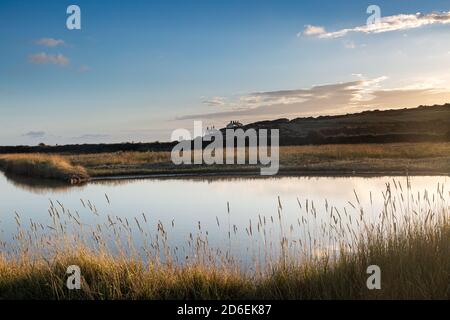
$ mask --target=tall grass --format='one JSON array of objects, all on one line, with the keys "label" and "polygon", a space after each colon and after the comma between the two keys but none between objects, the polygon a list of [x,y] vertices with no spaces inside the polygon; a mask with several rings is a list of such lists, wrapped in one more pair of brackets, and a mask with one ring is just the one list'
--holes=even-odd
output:
[{"label": "tall grass", "polygon": [[62,180],[74,184],[83,182],[89,180],[89,176],[86,170],[80,166],[74,166],[66,159],[60,156],[55,155],[33,154],[13,154],[0,156],[0,168],[6,172],[4,173],[36,178],[53,179]]},{"label": "tall grass", "polygon": [[[88,200],[80,200],[87,213],[102,222],[92,225],[82,222],[90,217],[76,211],[71,211],[59,202],[50,202],[48,224],[32,221],[22,221],[20,214],[15,213],[17,231],[12,242],[0,242],[0,298],[17,299],[248,299],[450,299],[450,257],[449,194],[441,184],[434,193],[412,193],[409,184],[405,187],[393,180],[383,194],[383,210],[372,215],[364,210],[357,194],[348,204],[355,210],[342,211],[325,201],[324,211],[326,219],[320,219],[316,205],[310,200],[299,201],[299,217],[297,226],[286,224],[281,200],[278,201],[278,213],[272,216],[259,216],[256,221],[249,220],[249,226],[237,226],[217,217],[217,230],[205,230],[200,221],[197,231],[190,234],[183,248],[170,244],[169,238],[176,222],[166,225],[159,221],[153,226],[145,213],[131,219],[98,212],[95,205]],[[260,246],[246,251],[254,263],[251,268],[243,267],[239,259],[223,246],[219,249],[209,245],[209,232],[223,232],[230,242],[239,241],[242,232],[249,240],[236,244],[242,248],[258,239]],[[81,290],[68,290],[65,285],[67,277],[66,270],[69,265],[79,265],[83,278]],[[366,285],[368,265],[378,265],[381,269],[381,290],[369,290]],[[109,197],[105,195],[105,202],[110,203]],[[141,245],[136,246],[136,238]]]},{"label": "tall grass", "polygon": [[[280,154],[280,172],[350,172],[415,172],[433,172],[446,173],[450,172],[450,143],[398,143],[394,144],[364,144],[342,145],[294,146],[281,146],[279,150]],[[109,153],[78,155],[64,155],[70,162],[85,167],[91,176],[100,176],[167,173],[204,172],[214,173],[243,172],[251,169],[255,172],[260,171],[249,165],[242,166],[212,165],[208,166],[192,165],[174,166],[170,158],[170,152],[119,152],[117,153]]]},{"label": "tall grass", "polygon": [[[322,173],[400,173],[450,173],[450,143],[399,143],[395,144],[366,144],[344,145],[294,146],[280,146],[280,173],[303,173],[307,172]],[[171,174],[212,174],[259,173],[259,165],[174,165],[171,160],[171,152],[165,152],[147,151],[149,152],[126,152],[87,154],[35,155],[12,155],[0,156],[0,167],[4,167],[7,161],[11,171],[35,177],[43,177],[67,180],[75,177],[74,181],[86,179],[87,175],[94,177]],[[247,164],[248,162],[249,148],[245,151]]]}]

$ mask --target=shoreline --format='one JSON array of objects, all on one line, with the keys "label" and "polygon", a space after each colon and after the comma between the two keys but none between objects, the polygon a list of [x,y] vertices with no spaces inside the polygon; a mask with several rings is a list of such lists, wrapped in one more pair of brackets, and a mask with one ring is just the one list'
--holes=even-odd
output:
[{"label": "shoreline", "polygon": [[336,170],[332,171],[293,171],[284,171],[272,176],[265,176],[252,172],[240,171],[230,172],[207,172],[200,173],[196,172],[188,173],[166,173],[144,174],[129,174],[105,176],[94,176],[87,182],[110,181],[118,180],[151,179],[168,179],[172,178],[177,179],[192,178],[196,178],[200,179],[205,178],[260,178],[265,179],[287,177],[356,177],[405,176],[450,176],[450,173],[431,171],[414,171],[410,172],[400,171],[363,171],[359,172],[341,171]]},{"label": "shoreline", "polygon": [[365,177],[380,176],[406,176],[410,175],[427,176],[450,176],[450,143],[406,143],[402,144],[371,145],[367,144],[349,145],[295,146],[280,148],[278,174],[271,176],[261,176],[261,165],[247,164],[240,165],[220,164],[208,165],[204,164],[198,165],[191,164],[177,165],[173,164],[168,152],[127,152],[92,154],[62,154],[56,155],[34,154],[13,154],[0,156],[0,168],[7,173],[25,175],[31,178],[49,178],[74,184],[92,181],[134,179],[239,177],[245,178],[296,176],[361,176]]}]

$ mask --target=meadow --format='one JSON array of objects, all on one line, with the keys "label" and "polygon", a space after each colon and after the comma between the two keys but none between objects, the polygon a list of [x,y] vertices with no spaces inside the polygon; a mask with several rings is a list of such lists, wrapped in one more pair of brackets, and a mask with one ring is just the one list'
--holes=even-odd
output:
[{"label": "meadow", "polygon": [[[81,200],[88,213],[106,219],[106,223],[88,224],[84,215],[70,210],[59,202],[51,202],[48,213],[49,225],[31,219],[25,222],[19,213],[15,213],[17,228],[13,243],[0,242],[0,297],[4,299],[285,299],[450,299],[450,255],[449,194],[443,185],[438,185],[435,191],[412,193],[410,187],[395,181],[386,184],[386,190],[382,195],[384,208],[374,216],[364,210],[357,194],[348,202],[353,211],[341,210],[327,203],[323,209],[329,218],[324,222],[318,221],[318,210],[308,198],[299,202],[299,217],[297,225],[286,225],[282,203],[279,199],[277,212],[271,217],[261,217],[247,226],[231,226],[217,219],[217,228],[227,231],[231,240],[239,231],[261,239],[262,246],[257,250],[250,250],[248,254],[255,257],[253,269],[241,268],[238,257],[209,245],[208,230],[203,230],[200,221],[196,231],[192,231],[183,248],[170,246],[168,241],[174,225],[152,224],[145,214],[126,219],[100,212],[89,201]],[[82,273],[81,290],[66,289],[67,269],[69,265],[78,265]],[[366,285],[368,265],[378,265],[381,270],[381,290],[369,290]],[[268,237],[270,228],[280,229],[279,237]],[[134,244],[136,238],[145,239],[143,248],[137,248]],[[302,235],[298,238],[292,236],[297,230]],[[275,246],[280,254],[271,255]],[[105,201],[115,200],[105,195]]]},{"label": "meadow", "polygon": [[[344,145],[294,146],[280,146],[280,173],[292,174],[299,173],[432,173],[450,173],[450,143],[399,143],[397,144],[366,144]],[[183,173],[211,173],[224,174],[256,172],[255,166],[245,165],[214,165],[208,166],[192,165],[174,166],[170,160],[170,152],[118,152],[114,153],[71,155],[63,155],[72,163],[85,167],[92,177],[127,175],[133,175]]]},{"label": "meadow", "polygon": [[[318,173],[325,174],[333,173],[337,174],[370,173],[374,174],[387,173],[442,173],[446,174],[450,172],[450,143],[398,143],[394,144],[365,144],[343,145],[295,146],[280,146],[280,174],[289,174]],[[75,155],[71,154],[61,155],[75,165],[84,167],[91,177],[134,175],[173,174],[179,173],[190,174],[238,174],[259,172],[255,166],[247,165],[188,165],[176,166],[171,163],[170,152],[123,152]]]},{"label": "meadow", "polygon": [[[339,145],[297,146],[280,146],[280,174],[399,174],[448,174],[450,170],[450,143],[396,143],[394,144],[361,144]],[[211,175],[258,174],[260,168],[256,165],[174,165],[171,161],[170,152],[164,151],[149,151],[143,152],[131,151],[121,152],[110,153],[72,154],[65,153],[59,154],[18,154],[0,155],[0,169],[8,173],[38,178],[44,178],[57,179],[74,183],[86,182],[91,178],[142,175],[206,174]]]}]

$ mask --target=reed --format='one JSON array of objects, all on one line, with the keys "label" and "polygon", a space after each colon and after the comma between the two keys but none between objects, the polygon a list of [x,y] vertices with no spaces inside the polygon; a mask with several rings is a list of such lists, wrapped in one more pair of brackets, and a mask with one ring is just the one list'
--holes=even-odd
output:
[{"label": "reed", "polygon": [[[323,206],[306,199],[298,199],[298,219],[295,225],[287,222],[281,198],[277,200],[279,210],[272,216],[261,215],[242,226],[231,225],[232,205],[228,204],[223,216],[216,218],[215,229],[206,230],[200,220],[195,231],[190,233],[183,247],[171,245],[169,239],[177,223],[174,219],[167,225],[160,221],[152,221],[144,212],[131,219],[98,212],[95,204],[86,199],[80,199],[84,212],[72,211],[59,202],[50,200],[47,224],[31,220],[23,222],[19,213],[14,213],[17,229],[12,242],[0,241],[0,298],[5,299],[450,299],[450,257],[449,192],[440,184],[434,192],[413,193],[408,180],[406,186],[394,180],[386,184],[386,190],[383,194],[383,209],[372,214],[366,210],[357,193],[344,209],[337,208],[325,199]],[[246,251],[252,262],[247,266],[230,250],[211,246],[209,236],[213,232],[221,232],[229,245],[244,248],[248,242],[252,244]],[[66,268],[70,265],[79,265],[83,277],[81,290],[67,290],[66,285]],[[382,270],[382,290],[369,290],[366,286],[368,265],[378,265]],[[93,225],[83,222],[89,219],[89,215],[94,215],[99,223]],[[109,206],[115,201],[105,194],[105,200]]]},{"label": "reed", "polygon": [[[446,174],[450,172],[450,143],[397,143],[389,144],[320,145],[316,146],[282,146],[279,151],[280,161],[280,174],[303,174],[307,173],[322,174],[352,174],[356,173],[367,174],[411,173],[424,174]],[[7,163],[10,171],[39,178],[47,177],[65,180],[75,177],[74,181],[85,180],[88,176],[93,177],[131,176],[136,175],[213,174],[222,175],[245,174],[259,174],[259,165],[187,165],[174,165],[171,160],[171,153],[166,151],[157,152],[153,151],[139,152],[130,152],[100,153],[94,154],[74,154],[44,155],[38,154],[6,155],[0,156],[0,167],[4,168]],[[249,153],[248,147],[245,151],[247,160]]]},{"label": "reed", "polygon": [[[317,172],[321,173],[325,172],[346,173],[358,172],[387,173],[391,172],[444,173],[450,172],[450,143],[396,143],[392,144],[364,144],[342,145],[294,146],[280,146],[280,173],[287,172],[292,173]],[[150,152],[126,152],[74,155],[62,155],[72,163],[85,167],[91,176],[138,175],[167,173],[171,174],[182,173],[211,173],[224,174],[228,173],[259,172],[254,166],[248,165],[233,166],[221,165],[187,165],[177,166],[172,164],[170,157],[170,152]]]},{"label": "reed", "polygon": [[33,154],[13,154],[0,156],[0,168],[7,174],[37,178],[62,180],[72,184],[81,183],[89,180],[89,176],[86,170],[80,166],[73,165],[66,159],[61,156],[55,155]]}]

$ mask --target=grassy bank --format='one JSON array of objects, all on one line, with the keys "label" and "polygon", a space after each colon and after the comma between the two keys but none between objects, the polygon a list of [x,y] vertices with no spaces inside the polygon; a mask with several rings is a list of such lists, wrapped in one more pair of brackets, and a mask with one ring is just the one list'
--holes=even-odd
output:
[{"label": "grassy bank", "polygon": [[[27,228],[16,213],[18,228],[14,246],[8,247],[5,243],[0,251],[0,298],[7,299],[272,299],[450,299],[450,237],[448,193],[440,186],[435,194],[411,194],[399,184],[389,185],[385,195],[385,205],[376,222],[355,202],[355,210],[344,214],[354,217],[346,220],[342,211],[331,208],[330,222],[320,228],[327,241],[321,241],[310,228],[317,222],[315,208],[307,205],[301,209],[309,218],[299,220],[299,227],[302,231],[302,244],[291,238],[288,226],[283,226],[282,203],[279,204],[278,224],[272,220],[272,224],[285,230],[278,241],[265,246],[265,254],[273,246],[278,245],[283,253],[276,258],[271,258],[263,265],[256,265],[255,272],[244,271],[229,254],[207,247],[208,240],[204,229],[191,236],[186,247],[193,250],[177,261],[175,248],[166,244],[171,228],[158,222],[156,229],[149,225],[145,215],[128,220],[108,216],[109,224],[91,226],[85,225],[78,214],[74,215],[60,203],[51,205],[49,212],[54,224],[45,227],[32,221]],[[69,265],[79,265],[83,276],[81,290],[71,291],[66,288],[66,270]],[[366,272],[369,265],[378,265],[381,270],[381,290],[368,290],[365,282],[369,276]],[[264,220],[250,222],[249,238],[251,233],[266,234],[271,220]],[[144,256],[138,253],[131,243],[136,236],[150,239]],[[113,253],[106,244],[111,235],[120,251]],[[86,206],[97,216],[101,216],[89,202]],[[83,237],[81,229],[86,231]]]},{"label": "grassy bank", "polygon": [[[404,143],[402,144],[368,144],[346,145],[294,146],[280,148],[280,174],[424,174],[450,174],[450,143]],[[11,155],[0,156],[0,167],[7,172],[41,178],[51,178],[69,181],[84,181],[91,177],[102,177],[171,174],[215,174],[219,175],[248,174],[259,175],[259,166],[252,165],[173,165],[170,152],[116,152],[111,153],[79,154],[63,154],[55,156],[33,154]]]},{"label": "grassy bank", "polygon": [[[450,172],[450,143],[404,143],[402,144],[369,144],[347,145],[297,146],[280,148],[280,173],[292,174],[299,173],[366,173],[436,173],[445,174]],[[209,174],[258,173],[258,167],[246,165],[241,166],[231,165],[188,165],[176,166],[171,163],[169,152],[119,152],[114,153],[75,155],[64,155],[73,163],[85,167],[89,174],[94,177],[129,175],[134,175],[184,173],[200,174],[205,173]]]},{"label": "grassy bank", "polygon": [[71,164],[69,160],[60,156],[54,155],[28,154],[18,154],[16,155],[4,155],[0,156],[0,167],[5,173],[14,175],[31,177],[36,178],[61,180],[74,184],[84,182],[90,179],[86,170],[81,166]]}]

